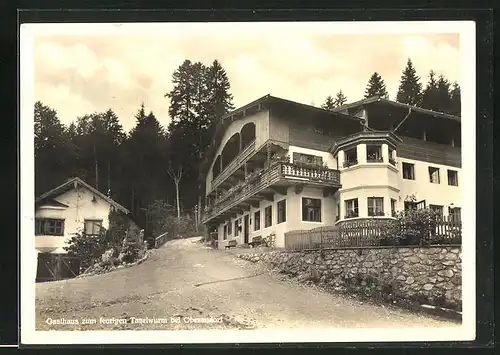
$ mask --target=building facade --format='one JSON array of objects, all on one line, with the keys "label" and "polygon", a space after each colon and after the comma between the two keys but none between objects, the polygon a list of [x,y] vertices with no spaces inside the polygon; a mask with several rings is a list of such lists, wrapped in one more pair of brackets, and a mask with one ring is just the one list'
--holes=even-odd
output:
[{"label": "building facade", "polygon": [[460,218],[461,123],[458,117],[422,109],[375,97],[343,106],[333,112],[267,95],[223,117],[216,131],[213,144],[207,152],[202,170],[206,193],[203,221],[211,231],[217,231],[219,248],[224,248],[231,239],[240,244],[247,243],[257,236],[266,237],[274,233],[276,248],[285,246],[285,232],[334,225],[347,221],[366,218],[391,218],[397,211],[412,208],[430,207],[445,216]]},{"label": "building facade", "polygon": [[35,202],[35,247],[36,253],[67,254],[65,249],[71,237],[77,233],[82,232],[89,236],[98,234],[101,227],[108,228],[109,223],[108,216],[112,208],[126,215],[130,213],[127,209],[78,178],[74,178],[37,198]]}]

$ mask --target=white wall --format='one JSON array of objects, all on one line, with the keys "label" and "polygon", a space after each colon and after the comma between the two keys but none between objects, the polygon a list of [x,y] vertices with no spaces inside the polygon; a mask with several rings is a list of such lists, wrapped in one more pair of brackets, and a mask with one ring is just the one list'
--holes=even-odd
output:
[{"label": "white wall", "polygon": [[67,246],[69,238],[83,228],[85,219],[103,219],[103,227],[108,228],[108,216],[110,209],[110,204],[106,201],[96,195],[96,202],[92,202],[94,194],[85,188],[79,187],[78,192],[74,189],[53,199],[69,206],[68,208],[42,206],[35,211],[35,218],[53,218],[64,219],[64,236],[35,236],[35,248],[39,251],[49,251],[55,253],[67,253],[62,247]]},{"label": "white wall", "polygon": [[[461,170],[460,168],[419,161],[402,158],[398,158],[399,178],[398,186],[403,203],[406,196],[415,195],[417,201],[426,200],[427,207],[430,204],[444,206],[444,214],[448,215],[448,208],[452,202],[455,207],[461,207],[462,196],[461,191]],[[402,170],[402,162],[414,164],[415,180],[411,180],[403,179]],[[440,184],[431,183],[429,179],[428,167],[434,167],[439,168],[440,180]],[[457,171],[458,179],[458,186],[449,186],[447,169]]]},{"label": "white wall", "polygon": [[[318,227],[330,225],[334,225],[336,214],[336,200],[333,196],[323,197],[323,190],[318,188],[305,187],[301,194],[296,194],[294,187],[289,187],[286,196],[275,194],[273,202],[267,201],[260,201],[259,208],[251,208],[250,213],[250,217],[252,221],[250,226],[249,241],[254,237],[259,236],[266,237],[273,233],[276,235],[275,243],[276,247],[284,247],[284,234],[289,231],[302,229],[306,230]],[[321,222],[314,222],[302,221],[302,197],[318,198],[322,200],[321,207]],[[232,234],[227,236],[227,240],[223,240],[223,228],[224,224],[220,224],[217,229],[219,234],[219,248],[224,248],[230,240],[235,239],[239,245],[244,242],[243,229],[238,237],[234,238],[234,222],[237,218],[241,218],[241,224],[244,222],[243,216],[249,212],[243,214],[231,219],[232,227]],[[283,199],[286,199],[286,221],[277,225],[277,203]],[[272,213],[273,217],[271,227],[264,228],[265,213],[264,215],[265,208],[272,205]],[[259,230],[254,231],[254,213],[260,209],[261,224]]]}]

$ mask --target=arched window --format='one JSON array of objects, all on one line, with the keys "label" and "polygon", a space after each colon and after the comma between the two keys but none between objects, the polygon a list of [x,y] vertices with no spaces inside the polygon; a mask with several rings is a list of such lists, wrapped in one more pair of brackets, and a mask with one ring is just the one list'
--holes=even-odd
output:
[{"label": "arched window", "polygon": [[246,148],[254,139],[255,141],[256,133],[256,128],[254,123],[253,122],[249,122],[242,127],[241,132],[241,140],[242,144],[241,145],[242,149]]},{"label": "arched window", "polygon": [[222,165],[222,170],[239,154],[240,150],[240,135],[239,133],[235,133],[227,142],[221,153]]},{"label": "arched window", "polygon": [[220,165],[221,159],[221,155],[217,156],[217,157],[213,166],[213,178],[217,177],[220,173],[221,171],[220,167],[222,166]]}]

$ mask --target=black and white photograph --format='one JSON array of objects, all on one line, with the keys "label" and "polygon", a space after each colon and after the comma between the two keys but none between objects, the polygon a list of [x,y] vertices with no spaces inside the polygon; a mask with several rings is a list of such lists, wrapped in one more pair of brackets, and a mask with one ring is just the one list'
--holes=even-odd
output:
[{"label": "black and white photograph", "polygon": [[71,23],[23,24],[20,31],[21,237],[21,340],[23,344],[244,343],[474,340],[475,334],[475,57],[475,28],[473,22],[372,22],[299,22]]}]

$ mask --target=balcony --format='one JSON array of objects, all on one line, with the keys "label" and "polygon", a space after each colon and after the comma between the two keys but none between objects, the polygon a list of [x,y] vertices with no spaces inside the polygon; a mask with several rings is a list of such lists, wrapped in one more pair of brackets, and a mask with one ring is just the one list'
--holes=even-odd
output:
[{"label": "balcony", "polygon": [[[264,193],[271,185],[279,185],[281,188],[299,184],[335,188],[340,188],[340,174],[338,170],[321,167],[307,167],[301,166],[287,162],[273,162],[269,167],[256,174],[252,174],[251,178],[232,187],[216,199],[213,205],[205,210],[204,222],[207,222],[215,217],[227,212],[231,209],[243,203],[250,198],[259,199],[255,194]],[[271,193],[273,191],[266,191]]]},{"label": "balcony", "polygon": [[252,155],[255,151],[255,139],[250,144],[245,147],[212,181],[212,185],[211,188],[213,189],[218,186],[228,178],[246,162]]}]

